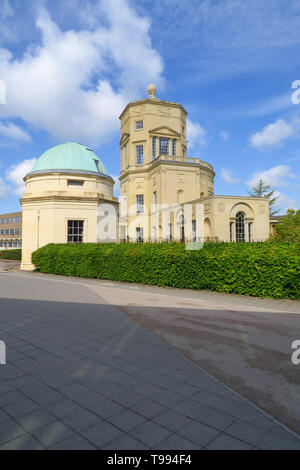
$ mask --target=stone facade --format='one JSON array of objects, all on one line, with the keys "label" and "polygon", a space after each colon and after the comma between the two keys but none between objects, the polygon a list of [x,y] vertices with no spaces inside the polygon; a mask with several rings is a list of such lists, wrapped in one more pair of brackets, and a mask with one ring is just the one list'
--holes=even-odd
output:
[{"label": "stone facade", "polygon": [[[187,158],[186,121],[187,112],[180,104],[158,100],[155,96],[155,87],[150,85],[149,98],[128,104],[120,116],[121,126],[121,138],[120,142],[121,164],[120,186],[121,190],[121,213],[128,211],[128,217],[120,220],[120,238],[133,241],[139,239],[145,241],[170,239],[177,240],[198,235],[202,234],[206,240],[235,241],[260,241],[269,238],[269,216],[268,201],[258,198],[214,195],[214,169],[209,163],[196,158]],[[184,206],[193,205],[191,222],[184,219]],[[164,225],[162,220],[167,208],[171,208],[168,221]],[[144,211],[139,214],[141,203]],[[196,210],[197,205],[203,206],[202,209]],[[237,222],[237,213],[242,220]],[[244,233],[241,232],[244,224]]]}]

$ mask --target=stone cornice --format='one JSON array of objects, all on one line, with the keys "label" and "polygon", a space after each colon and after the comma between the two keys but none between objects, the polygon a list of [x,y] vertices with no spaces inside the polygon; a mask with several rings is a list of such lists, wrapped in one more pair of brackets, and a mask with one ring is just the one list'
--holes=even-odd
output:
[{"label": "stone cornice", "polygon": [[184,107],[179,103],[160,100],[156,98],[145,98],[147,99],[135,101],[128,103],[119,117],[119,119],[122,119],[122,117],[129,108],[138,105],[146,104],[148,103],[162,106],[175,107],[182,109],[186,115],[188,114]]}]

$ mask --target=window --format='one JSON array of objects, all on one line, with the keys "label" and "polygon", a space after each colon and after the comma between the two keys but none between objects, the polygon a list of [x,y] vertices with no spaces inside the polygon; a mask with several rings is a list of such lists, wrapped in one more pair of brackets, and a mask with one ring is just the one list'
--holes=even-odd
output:
[{"label": "window", "polygon": [[169,230],[168,241],[171,242],[172,240],[172,223],[167,224],[169,225]]},{"label": "window", "polygon": [[136,212],[137,214],[141,214],[144,213],[144,195],[136,195]]},{"label": "window", "polygon": [[140,121],[136,121],[136,130],[143,129],[143,122],[141,119]]},{"label": "window", "polygon": [[172,142],[172,156],[176,156],[176,139],[173,139]]},{"label": "window", "polygon": [[186,134],[185,133],[185,126],[182,126],[182,135]]},{"label": "window", "polygon": [[136,242],[138,243],[142,243],[144,238],[143,237],[143,228],[141,227],[136,227]]},{"label": "window", "polygon": [[143,164],[143,145],[140,145],[136,146],[136,164],[138,165]]},{"label": "window", "polygon": [[155,213],[157,209],[157,191],[154,191],[153,194],[153,207],[154,205],[153,209]]},{"label": "window", "polygon": [[156,139],[155,135],[152,139],[152,159],[155,160],[156,158]]},{"label": "window", "polygon": [[236,215],[236,242],[245,242],[245,216],[244,212],[238,212]]},{"label": "window", "polygon": [[233,235],[234,223],[232,222],[230,222],[230,242],[231,242],[235,241],[233,239]]},{"label": "window", "polygon": [[83,241],[84,225],[84,221],[80,220],[69,220],[68,223],[68,243],[82,243]]},{"label": "window", "polygon": [[84,183],[84,181],[80,180],[68,180],[68,186],[77,186],[82,187]]},{"label": "window", "polygon": [[251,222],[249,222],[248,227],[248,241],[251,242],[253,241],[253,223]]},{"label": "window", "polygon": [[159,140],[159,151],[160,155],[169,155],[169,140],[170,139],[161,137]]},{"label": "window", "polygon": [[127,168],[127,142],[124,147],[125,162],[125,168]]}]

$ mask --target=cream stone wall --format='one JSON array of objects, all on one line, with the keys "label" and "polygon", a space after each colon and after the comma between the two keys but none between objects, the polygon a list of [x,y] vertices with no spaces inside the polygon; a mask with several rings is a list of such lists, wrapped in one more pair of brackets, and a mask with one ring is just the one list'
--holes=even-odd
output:
[{"label": "cream stone wall", "polygon": [[[256,241],[266,240],[269,236],[269,214],[268,201],[256,198],[214,195],[214,169],[210,164],[199,159],[187,157],[186,120],[187,112],[180,104],[158,100],[154,95],[155,88],[152,84],[148,89],[150,98],[128,104],[120,117],[121,123],[121,138],[120,142],[121,160],[120,190],[121,196],[121,212],[125,213],[127,208],[128,218],[119,219],[125,234],[133,242],[136,237],[136,228],[143,228],[144,241],[166,238],[166,229],[162,227],[162,216],[168,208],[191,203],[195,213],[195,205],[203,204],[203,211],[191,216],[196,224],[197,234],[204,234],[204,239],[230,241],[230,222],[232,222],[233,240],[235,240],[235,218],[238,211],[245,212],[246,241],[249,241],[248,228],[251,223],[251,240]],[[169,221],[172,239],[182,239],[182,234],[175,210],[170,213]],[[159,137],[167,137],[169,141],[169,155],[159,155]],[[136,209],[136,195],[144,195],[144,214],[138,215]],[[143,145],[143,164],[136,164],[136,145]],[[158,208],[158,214],[156,220],[153,215],[154,193],[155,191]],[[136,121],[143,121],[143,129],[136,129]],[[153,140],[156,136],[156,153],[153,159]],[[173,155],[172,142],[176,138],[176,155]],[[184,236],[191,233],[191,227],[184,228]]]},{"label": "cream stone wall", "polygon": [[[49,243],[67,243],[67,226],[68,220],[84,220],[84,242],[97,242],[98,207],[101,202],[117,204],[117,200],[113,195],[113,182],[111,178],[99,175],[57,172],[49,172],[29,175],[25,179],[25,192],[21,201],[23,213],[22,222],[23,241],[22,260],[21,269],[28,270],[34,269],[31,260],[32,252]],[[69,186],[67,181],[83,182],[83,186]]]}]

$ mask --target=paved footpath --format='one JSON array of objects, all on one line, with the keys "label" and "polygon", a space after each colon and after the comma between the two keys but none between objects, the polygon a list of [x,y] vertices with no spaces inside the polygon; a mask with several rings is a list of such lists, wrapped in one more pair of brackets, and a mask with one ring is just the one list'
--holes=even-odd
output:
[{"label": "paved footpath", "polygon": [[[0,276],[0,339],[7,343],[7,365],[0,365],[0,449],[178,449],[183,450],[204,449],[300,449],[300,440],[284,426],[191,362],[136,321],[109,303],[101,295],[101,282],[50,277],[37,274],[2,272]],[[110,286],[103,283],[102,289]]]}]

